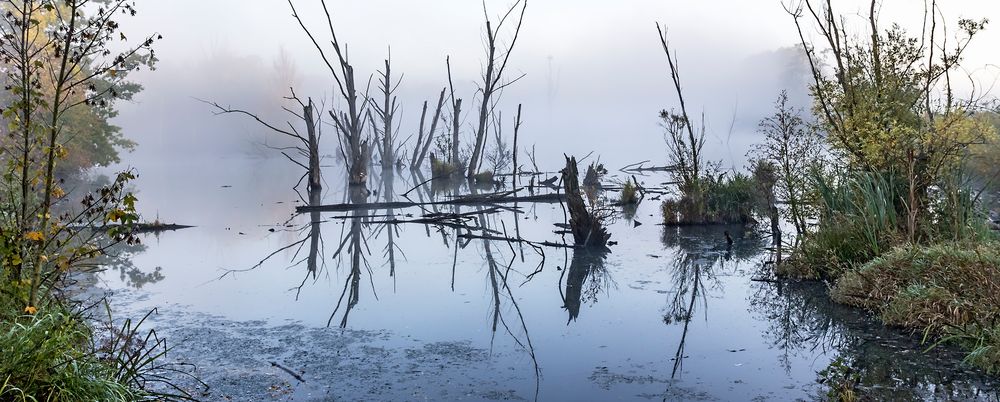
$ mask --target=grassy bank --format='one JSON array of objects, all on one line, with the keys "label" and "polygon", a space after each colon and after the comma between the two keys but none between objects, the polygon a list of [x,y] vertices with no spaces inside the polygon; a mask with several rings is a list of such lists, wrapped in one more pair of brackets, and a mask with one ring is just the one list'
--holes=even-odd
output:
[{"label": "grassy bank", "polygon": [[926,246],[900,246],[858,268],[844,273],[830,291],[834,301],[868,309],[874,312],[887,324],[922,331],[927,341],[949,342],[960,346],[969,351],[967,362],[995,374],[1000,368],[1000,301],[1000,242],[944,243]]},{"label": "grassy bank", "polygon": [[91,345],[92,331],[90,327],[59,307],[48,309],[35,315],[5,316],[0,324],[0,352],[4,357],[0,362],[0,400],[7,401],[132,401],[145,399],[147,395],[143,390],[131,384],[121,367],[117,367],[112,360],[102,357]]}]

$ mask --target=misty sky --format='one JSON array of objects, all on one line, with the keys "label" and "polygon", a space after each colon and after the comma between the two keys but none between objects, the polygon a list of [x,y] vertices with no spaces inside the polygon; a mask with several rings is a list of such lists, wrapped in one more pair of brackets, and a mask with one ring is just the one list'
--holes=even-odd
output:
[{"label": "misty sky", "polygon": [[[539,159],[560,161],[562,152],[580,154],[597,151],[614,166],[646,159],[664,161],[665,154],[656,111],[676,105],[665,60],[656,37],[654,22],[664,23],[681,60],[681,71],[692,108],[707,115],[712,156],[740,161],[755,138],[754,128],[783,87],[802,97],[803,85],[787,48],[797,43],[795,28],[778,0],[683,1],[679,0],[531,0],[521,38],[511,61],[511,75],[527,74],[504,94],[504,119],[512,118],[518,102],[525,105],[523,144],[537,143]],[[216,156],[252,152],[265,133],[254,125],[234,117],[217,117],[194,97],[250,109],[281,122],[281,98],[293,84],[300,95],[329,100],[333,82],[283,0],[139,0],[140,15],[124,25],[133,37],[155,30],[165,37],[156,47],[161,61],[158,71],[134,75],[148,89],[131,104],[124,105],[118,122],[141,146],[127,161],[135,166],[152,157]],[[415,132],[422,100],[434,100],[446,81],[444,57],[451,54],[457,89],[470,103],[481,67],[483,18],[481,2],[472,0],[329,0],[342,42],[347,42],[360,76],[365,77],[380,66],[391,44],[394,70],[405,74],[400,90],[404,133]],[[985,0],[947,0],[943,10],[952,26],[959,17],[991,18],[995,20],[969,52],[965,66],[987,86],[1000,70],[987,65],[1000,62],[1000,2]],[[882,15],[883,26],[895,21],[918,30],[924,10],[922,0],[887,0]],[[296,0],[296,5],[318,33],[324,33],[317,0]],[[836,1],[842,14],[859,13],[860,1]],[[491,17],[512,4],[509,0],[487,0]]]}]

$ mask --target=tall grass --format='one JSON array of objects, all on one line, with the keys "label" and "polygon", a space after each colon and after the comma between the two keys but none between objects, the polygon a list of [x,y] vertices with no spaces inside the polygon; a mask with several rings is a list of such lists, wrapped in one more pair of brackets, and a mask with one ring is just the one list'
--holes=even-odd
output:
[{"label": "tall grass", "polygon": [[754,179],[744,173],[735,173],[730,177],[726,174],[712,176],[708,175],[698,180],[699,185],[693,186],[680,185],[680,196],[676,199],[665,200],[661,207],[665,225],[732,224],[746,224],[754,222],[755,207],[761,204],[758,198],[760,192]]},{"label": "tall grass", "polygon": [[632,181],[632,179],[627,179],[623,185],[619,201],[621,204],[626,206],[638,204],[639,202],[638,189],[637,184]]},{"label": "tall grass", "polygon": [[59,311],[49,313],[23,317],[16,321],[0,323],[0,354],[4,357],[0,362],[0,378],[4,379],[3,394],[15,401],[132,401],[140,399],[143,395],[142,391],[128,386],[116,380],[113,367],[88,354],[85,346],[90,340],[89,330],[69,314]]},{"label": "tall grass", "polygon": [[797,251],[793,259],[778,273],[788,276],[811,278],[827,277],[835,278],[844,272],[865,263],[889,250],[905,239],[899,226],[901,213],[898,206],[904,199],[902,195],[903,186],[891,174],[860,172],[831,179],[816,173],[812,174],[812,180],[820,202],[820,214],[816,230],[809,233],[806,240]]},{"label": "tall grass", "polygon": [[152,312],[138,321],[126,320],[118,325],[108,324],[95,330],[77,316],[53,303],[38,314],[4,318],[0,323],[0,386],[0,401],[126,401],[147,400],[170,401],[194,400],[189,393],[175,384],[175,380],[186,377],[199,382],[179,366],[164,362],[163,358],[168,350],[165,341],[157,336],[155,331],[141,331],[141,327]]},{"label": "tall grass", "polygon": [[839,186],[835,186],[822,176],[816,175],[817,187],[823,203],[825,224],[844,224],[847,219],[857,228],[860,235],[859,244],[873,257],[885,251],[884,247],[898,230],[899,217],[896,208],[896,202],[903,199],[900,187],[892,174],[872,173],[862,172],[849,175]]}]

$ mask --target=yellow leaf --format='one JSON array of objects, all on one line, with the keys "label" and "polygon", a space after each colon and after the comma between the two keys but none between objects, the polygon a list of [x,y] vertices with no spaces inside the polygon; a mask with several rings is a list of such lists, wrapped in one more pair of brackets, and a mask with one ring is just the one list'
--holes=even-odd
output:
[{"label": "yellow leaf", "polygon": [[38,310],[36,307],[32,306],[27,306],[24,310],[24,312],[25,314],[34,315],[36,314]]},{"label": "yellow leaf", "polygon": [[40,261],[44,263],[49,261],[49,258],[45,255],[40,255],[39,257]]},{"label": "yellow leaf", "polygon": [[37,231],[33,231],[25,234],[25,238],[32,241],[40,242],[44,240],[44,237],[42,233]]}]

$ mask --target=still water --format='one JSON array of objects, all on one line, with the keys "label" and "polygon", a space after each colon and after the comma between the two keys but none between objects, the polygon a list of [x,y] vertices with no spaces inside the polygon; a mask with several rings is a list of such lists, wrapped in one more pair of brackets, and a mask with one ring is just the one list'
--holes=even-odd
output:
[{"label": "still water", "polygon": [[[998,400],[997,383],[982,375],[955,365],[959,358],[947,350],[924,352],[914,337],[881,326],[866,314],[829,303],[823,284],[778,283],[767,279],[766,262],[770,260],[766,235],[741,227],[665,228],[659,224],[659,203],[651,193],[635,211],[619,210],[609,228],[617,244],[605,254],[543,244],[565,242],[560,226],[568,219],[560,203],[455,206],[450,205],[295,214],[295,208],[313,201],[322,204],[445,201],[464,194],[496,192],[460,184],[423,183],[426,177],[406,171],[371,176],[368,194],[349,191],[336,165],[326,169],[326,186],[318,201],[292,190],[301,174],[285,160],[238,158],[139,163],[138,195],[146,218],[197,226],[187,230],[148,235],[143,246],[127,250],[99,279],[112,292],[118,314],[136,316],[158,307],[148,325],[167,336],[174,348],[169,358],[192,365],[211,388],[198,394],[206,400],[511,400],[568,401],[637,400],[814,400],[826,391],[817,374],[836,360],[858,375],[859,385],[885,400]],[[650,187],[666,181],[668,177],[653,175],[638,178]],[[444,224],[428,224],[420,219],[451,214]],[[627,175],[612,171],[603,182],[620,183]],[[521,244],[495,239],[518,237],[534,242]],[[611,191],[594,195],[613,200],[618,194]],[[724,239],[727,230],[735,240],[730,248]]]}]

